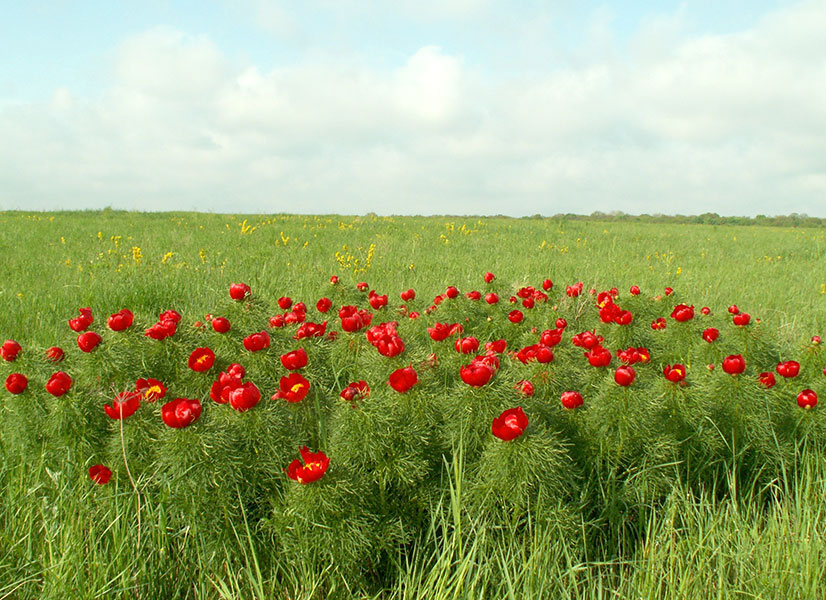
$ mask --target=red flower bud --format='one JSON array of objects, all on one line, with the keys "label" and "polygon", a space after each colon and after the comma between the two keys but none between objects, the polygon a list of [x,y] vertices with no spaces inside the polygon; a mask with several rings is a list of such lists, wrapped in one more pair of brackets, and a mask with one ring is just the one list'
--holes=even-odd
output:
[{"label": "red flower bud", "polygon": [[505,410],[501,415],[493,420],[491,430],[494,435],[504,441],[510,441],[522,435],[529,424],[527,417],[521,407]]}]

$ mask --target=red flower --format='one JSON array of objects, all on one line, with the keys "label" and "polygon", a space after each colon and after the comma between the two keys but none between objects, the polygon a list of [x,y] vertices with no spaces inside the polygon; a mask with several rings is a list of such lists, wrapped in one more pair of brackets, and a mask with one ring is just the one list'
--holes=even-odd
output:
[{"label": "red flower", "polygon": [[704,315],[709,315],[711,311],[709,307],[705,306],[701,308],[701,313]]},{"label": "red flower", "polygon": [[148,402],[154,402],[164,397],[168,389],[161,381],[153,378],[141,378],[136,381],[135,388],[137,392],[141,394],[144,400]]},{"label": "red flower", "polygon": [[302,348],[289,352],[281,356],[280,359],[282,364],[286,369],[291,371],[300,369],[306,366],[308,359],[306,351]]},{"label": "red flower", "polygon": [[579,282],[572,286],[566,286],[566,292],[567,296],[572,297],[578,297],[582,293],[583,287],[583,282]]},{"label": "red flower", "polygon": [[359,282],[356,286],[358,290],[363,292],[363,291],[367,290],[369,286],[366,282]]},{"label": "red flower", "polygon": [[474,290],[473,291],[467,292],[466,295],[467,298],[473,301],[479,301],[481,298],[481,292]]},{"label": "red flower", "polygon": [[776,384],[776,378],[772,372],[761,372],[758,377],[759,382],[766,388],[773,388]]},{"label": "red flower", "polygon": [[521,380],[516,383],[514,387],[520,395],[525,397],[529,397],[533,396],[535,392],[535,388],[531,382],[527,380]]},{"label": "red flower", "polygon": [[544,345],[549,347],[553,347],[557,345],[561,342],[562,338],[563,330],[559,329],[549,329],[542,332],[540,336],[540,342]]},{"label": "red flower", "polygon": [[69,391],[72,381],[70,377],[66,372],[58,371],[52,375],[46,384],[46,390],[52,395],[56,397],[60,397]]},{"label": "red flower", "polygon": [[365,309],[359,309],[355,306],[349,305],[342,307],[339,311],[339,317],[341,321],[341,326],[344,331],[349,332],[356,332],[364,328],[369,326],[374,315]]},{"label": "red flower", "polygon": [[287,310],[291,307],[293,302],[291,298],[285,296],[278,299],[278,303],[279,307],[283,310]]},{"label": "red flower", "polygon": [[669,365],[666,365],[663,370],[663,374],[667,380],[672,382],[677,383],[684,381],[686,374],[686,367],[681,364],[674,364],[673,366]]},{"label": "red flower", "polygon": [[740,312],[739,308],[735,305],[730,305],[727,310],[730,314],[735,315],[739,313]]},{"label": "red flower", "polygon": [[162,406],[161,413],[162,419],[167,426],[180,429],[189,426],[200,417],[202,409],[201,402],[197,399],[176,398]]},{"label": "red flower", "polygon": [[106,485],[110,480],[113,472],[108,467],[98,464],[90,467],[88,471],[90,479],[99,485]]},{"label": "red flower", "polygon": [[132,312],[125,308],[111,315],[107,320],[107,324],[110,329],[114,331],[122,331],[128,328],[133,324],[134,316]]},{"label": "red flower", "polygon": [[104,405],[104,410],[111,419],[123,419],[127,418],[136,412],[140,405],[141,394],[138,391],[123,391],[115,397],[111,404]]},{"label": "red flower", "polygon": [[811,341],[813,345],[817,345],[821,344],[822,340],[820,336],[818,335],[814,335],[813,337],[812,335]]},{"label": "red flower", "polygon": [[484,298],[487,303],[493,305],[491,304],[495,304],[499,302],[499,297],[496,293],[492,292],[491,292],[487,294],[486,294]]},{"label": "red flower", "polygon": [[275,315],[270,318],[269,322],[271,327],[278,328],[285,327],[286,323],[284,315]]},{"label": "red flower", "polygon": [[282,399],[292,403],[299,402],[304,399],[309,391],[311,383],[298,373],[294,372],[286,376],[281,377],[279,389],[273,398]]},{"label": "red flower", "polygon": [[670,287],[666,287],[664,291],[666,296],[668,296],[672,294],[673,293],[673,289]]},{"label": "red flower", "polygon": [[454,286],[449,286],[446,290],[445,295],[449,298],[451,299],[455,299],[459,294],[459,290]]},{"label": "red flower", "polygon": [[463,338],[459,338],[454,342],[455,349],[458,353],[467,354],[471,354],[476,353],[479,347],[479,340],[474,337],[465,337]]},{"label": "red flower", "polygon": [[93,318],[90,307],[79,308],[80,316],[69,320],[68,322],[71,329],[76,332],[81,332],[88,328],[93,323]]},{"label": "red flower", "polygon": [[363,399],[369,396],[370,392],[370,389],[368,385],[364,380],[359,380],[361,381],[351,383],[340,393],[340,397],[345,400],[351,402]]},{"label": "red flower", "polygon": [[631,385],[635,379],[636,374],[633,368],[627,365],[623,365],[618,367],[615,373],[614,378],[616,383],[621,386],[626,387]]},{"label": "red flower", "polygon": [[244,283],[232,283],[229,288],[229,293],[232,299],[238,301],[242,300],[246,297],[251,294],[251,287]]},{"label": "red flower", "polygon": [[93,331],[89,331],[79,335],[77,339],[77,344],[81,351],[88,353],[92,351],[101,341],[100,335]]},{"label": "red flower", "polygon": [[410,366],[398,369],[391,374],[388,381],[389,385],[396,391],[400,393],[404,393],[410,390],[418,381],[418,376],[416,371]]},{"label": "red flower", "polygon": [[451,324],[436,322],[432,327],[428,327],[427,330],[431,338],[435,341],[443,341],[448,337],[457,333],[461,333],[463,329],[461,325],[457,323]]},{"label": "red flower", "polygon": [[725,372],[731,375],[735,375],[744,372],[745,368],[745,362],[742,355],[729,355],[722,361],[722,367]]},{"label": "red flower", "polygon": [[632,285],[630,289],[630,294],[635,295],[639,295],[641,292],[640,287],[637,285]]},{"label": "red flower", "polygon": [[678,304],[673,310],[671,314],[672,318],[679,322],[686,322],[694,318],[694,305],[689,306],[685,304]]},{"label": "red flower", "polygon": [[498,417],[493,419],[491,430],[494,435],[504,441],[510,441],[522,435],[528,426],[529,422],[521,406],[516,408],[506,410]]},{"label": "red flower", "polygon": [[485,343],[484,347],[486,351],[491,351],[497,353],[502,353],[506,351],[507,345],[507,341],[503,339],[499,339],[501,340],[496,340]]},{"label": "red flower", "polygon": [[610,351],[600,346],[596,346],[588,352],[584,353],[590,365],[596,367],[604,367],[609,365],[613,357]]},{"label": "red flower", "polygon": [[20,394],[27,388],[28,380],[25,375],[18,373],[12,373],[6,378],[5,385],[6,389],[12,394]]},{"label": "red flower", "polygon": [[481,387],[490,381],[494,371],[488,366],[480,362],[474,361],[467,365],[460,367],[460,376],[463,382],[473,387]]},{"label": "red flower", "polygon": [[557,329],[561,329],[562,330],[566,329],[568,324],[566,320],[563,318],[559,318],[555,321],[555,325]]},{"label": "red flower", "polygon": [[524,317],[523,313],[519,310],[514,310],[509,313],[508,318],[511,323],[517,324],[522,321]]},{"label": "red flower", "polygon": [[233,388],[228,391],[227,395],[229,403],[235,411],[243,412],[252,408],[260,401],[261,394],[259,389],[253,383],[248,381]]},{"label": "red flower", "polygon": [[795,377],[799,374],[800,368],[800,364],[796,361],[785,361],[787,362],[782,362],[777,365],[776,370],[778,374],[786,378],[791,378]]},{"label": "red flower", "polygon": [[45,355],[47,360],[56,363],[62,361],[64,357],[64,352],[60,347],[53,346],[46,350]]},{"label": "red flower", "polygon": [[268,348],[270,344],[270,335],[265,331],[260,331],[262,332],[252,334],[243,339],[243,346],[249,351],[254,352]]},{"label": "red flower", "polygon": [[320,324],[309,322],[302,323],[297,330],[295,336],[292,337],[297,340],[309,337],[323,337],[326,331],[327,321]]},{"label": "red flower", "polygon": [[146,330],[145,335],[157,340],[161,340],[170,337],[176,333],[177,323],[178,322],[170,318],[161,320]]},{"label": "red flower", "polygon": [[798,394],[797,399],[797,403],[801,408],[810,409],[817,405],[818,398],[816,393],[810,389],[804,389]]},{"label": "red flower", "polygon": [[603,340],[602,336],[597,336],[594,331],[585,331],[572,336],[572,344],[576,346],[588,349],[594,348],[600,345]]},{"label": "red flower", "polygon": [[227,318],[223,317],[217,317],[212,320],[211,324],[214,331],[220,333],[224,333],[228,332],[231,328],[231,323]]},{"label": "red flower", "polygon": [[584,401],[582,396],[579,392],[575,391],[566,391],[561,394],[561,402],[563,406],[567,409],[574,409],[582,405]]},{"label": "red flower", "polygon": [[168,320],[175,322],[176,324],[180,322],[182,318],[181,314],[175,310],[170,309],[163,312],[159,315],[159,321],[162,322]]},{"label": "red flower", "polygon": [[333,285],[337,285],[339,282],[339,277],[335,275],[332,275],[330,278],[330,284]]},{"label": "red flower", "polygon": [[316,308],[318,312],[324,313],[328,312],[332,305],[332,301],[326,297],[322,297],[317,301]]},{"label": "red flower", "polygon": [[7,361],[11,362],[16,359],[18,354],[21,350],[20,344],[14,340],[6,340],[0,348],[0,357]]},{"label": "red flower", "polygon": [[414,299],[415,299],[416,295],[415,291],[412,289],[408,289],[408,290],[401,292],[400,296],[403,301],[406,302],[410,301]]},{"label": "red flower", "polygon": [[661,330],[666,328],[666,321],[664,318],[660,317],[651,323],[651,328],[655,330]]},{"label": "red flower", "polygon": [[546,291],[550,291],[553,287],[553,283],[551,279],[544,279],[542,283],[542,288]]},{"label": "red flower", "polygon": [[386,294],[382,295],[377,294],[373,291],[371,291],[368,297],[368,302],[373,309],[376,310],[388,305],[388,297]]},{"label": "red flower", "polygon": [[490,272],[486,272],[483,277],[485,282],[486,283],[490,284],[495,278],[494,274]]},{"label": "red flower", "polygon": [[288,465],[287,472],[288,477],[302,484],[307,484],[315,481],[321,478],[327,470],[329,466],[330,459],[321,451],[314,453],[309,451],[308,446],[301,446],[300,452],[304,465],[297,458]]},{"label": "red flower", "polygon": [[735,325],[740,326],[745,326],[749,324],[750,320],[750,315],[747,313],[742,313],[742,312],[733,316],[732,320]]},{"label": "red flower", "polygon": [[719,330],[713,327],[709,327],[702,332],[702,337],[706,342],[711,343],[718,339],[719,335]]},{"label": "red flower", "polygon": [[197,372],[204,372],[210,369],[213,365],[215,358],[214,352],[209,347],[201,347],[196,349],[189,355],[188,364],[189,368]]}]

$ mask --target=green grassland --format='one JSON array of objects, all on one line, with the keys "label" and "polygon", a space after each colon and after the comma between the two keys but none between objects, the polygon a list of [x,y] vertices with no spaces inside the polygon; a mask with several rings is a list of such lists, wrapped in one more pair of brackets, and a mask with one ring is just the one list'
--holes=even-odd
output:
[{"label": "green grassland", "polygon": [[[0,213],[0,340],[15,339],[25,348],[17,363],[0,364],[2,379],[16,369],[29,369],[31,396],[15,398],[0,389],[0,600],[11,598],[582,598],[822,598],[826,593],[826,420],[820,418],[824,404],[803,414],[793,402],[798,389],[783,381],[766,401],[755,383],[731,384],[719,371],[720,355],[671,324],[660,342],[647,324],[680,302],[712,308],[710,325],[728,326],[726,307],[735,303],[755,319],[753,337],[732,332],[721,347],[734,354],[745,343],[763,369],[788,358],[804,362],[805,382],[826,399],[825,356],[809,342],[814,334],[826,338],[826,229],[814,228],[462,217],[242,216],[184,213],[104,212]],[[394,360],[378,357],[361,335],[308,346],[318,386],[314,402],[290,411],[268,399],[278,384],[277,354],[299,345],[277,330],[269,357],[232,355],[230,339],[215,341],[193,326],[208,313],[228,315],[238,336],[264,329],[282,295],[313,306],[322,295],[334,298],[329,327],[339,329],[335,310],[344,303],[367,305],[354,285],[362,280],[391,300],[373,324],[396,319],[408,349]],[[486,339],[509,337],[509,350],[535,342],[528,328],[552,326],[556,313],[572,322],[565,348],[560,347],[549,376],[537,365],[523,371],[541,383],[525,408],[538,417],[523,445],[490,442],[489,416],[520,402],[505,375],[524,367],[508,365],[481,391],[455,381],[461,359],[440,353],[440,365],[409,402],[381,388],[392,368],[421,362],[436,349],[423,330],[427,324],[466,318],[467,333]],[[186,370],[183,351],[208,343],[227,361],[243,361],[263,390],[262,408],[239,414],[205,407],[203,421],[186,430],[168,432],[146,408],[125,421],[108,422],[99,406],[150,367],[163,372],[167,385],[180,378],[179,394],[210,402],[201,379]],[[690,385],[683,396],[640,368],[645,400],[615,391],[587,367],[566,368],[582,358],[569,344],[570,334],[599,323],[585,317],[590,290],[615,287],[635,309],[635,334],[605,333],[614,350],[624,341],[651,344],[654,363],[689,361]],[[295,429],[302,443],[340,450],[326,479],[303,487],[286,480],[282,469],[300,442],[287,435]],[[38,358],[53,344],[64,348],[79,390],[65,403],[44,396],[42,379],[55,369]],[[555,285],[547,306],[529,312],[521,330],[507,322],[508,295],[550,277]],[[500,293],[501,307],[447,303],[430,316],[424,310],[448,286]],[[91,306],[104,347],[81,357],[66,321]],[[141,335],[167,308],[183,314],[176,340],[165,346]],[[340,407],[338,389],[372,374],[373,400],[360,411]],[[602,400],[574,415],[559,409],[559,390],[583,383]],[[125,307],[136,313],[133,337],[105,331],[105,317]],[[84,474],[89,465],[105,459],[117,474],[108,486],[94,486]],[[229,284],[242,281],[253,289],[253,307],[242,308],[228,299]],[[398,314],[399,293],[412,287],[418,294],[408,307],[424,314],[415,322]],[[399,470],[379,457],[361,458],[374,441],[384,452],[397,446]],[[564,287],[582,280],[586,291],[578,304],[565,296]],[[694,434],[706,422],[730,424],[731,430]],[[627,292],[632,284],[643,290],[636,305]],[[490,286],[481,279],[486,270],[497,276]],[[507,477],[523,477],[510,490]],[[674,296],[657,299],[669,285]]]}]

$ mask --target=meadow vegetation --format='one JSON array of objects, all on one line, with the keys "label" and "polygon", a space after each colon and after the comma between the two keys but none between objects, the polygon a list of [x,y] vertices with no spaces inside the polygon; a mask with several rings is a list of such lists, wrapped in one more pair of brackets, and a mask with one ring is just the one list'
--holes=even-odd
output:
[{"label": "meadow vegetation", "polygon": [[[29,384],[21,394],[0,389],[0,598],[504,598],[822,598],[826,589],[826,416],[826,343],[826,230],[819,227],[777,227],[554,218],[272,216],[105,212],[1,213],[0,341],[16,340],[22,348],[13,361],[0,361],[0,379],[24,373]],[[67,322],[88,306],[94,319],[86,328],[100,335],[86,353]],[[160,340],[144,334],[171,309],[181,315],[170,336]],[[236,362],[245,368],[229,394],[252,381],[260,396],[220,394]],[[161,406],[175,398],[198,400],[198,410],[163,418]],[[46,392],[46,381],[59,369],[73,379],[65,396]],[[135,380],[152,377],[169,389],[154,403]],[[107,326],[107,318],[125,308],[135,316],[121,332]],[[111,403],[138,389],[140,400],[128,416]],[[300,471],[303,446],[330,460]],[[339,318],[347,305],[373,314],[369,323]],[[510,419],[497,434],[497,418],[521,406],[529,424]],[[111,480],[97,485],[88,470],[98,464],[112,470]],[[394,375],[408,367],[417,373],[413,387],[396,385]],[[579,391],[583,404],[568,408],[560,401],[564,392]],[[304,324],[279,321],[305,302]],[[805,408],[804,389],[820,395],[821,404]],[[251,290],[234,300],[229,288],[242,281]],[[66,351],[60,364],[46,359],[51,346]],[[800,373],[785,377],[779,364],[798,363]],[[438,341],[438,323],[460,325]],[[340,394],[361,380],[371,391]],[[218,332],[214,317],[227,318],[229,331]],[[734,355],[745,360],[742,374],[731,366]],[[604,367],[594,347],[611,351]],[[455,342],[476,339],[464,354]],[[330,298],[329,312],[321,312],[320,298]],[[586,330],[599,342],[582,342]]]}]

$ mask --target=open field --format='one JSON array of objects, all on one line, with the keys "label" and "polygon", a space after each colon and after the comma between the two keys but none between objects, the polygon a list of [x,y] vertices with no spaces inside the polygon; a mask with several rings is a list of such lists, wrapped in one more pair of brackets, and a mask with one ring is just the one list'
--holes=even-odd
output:
[{"label": "open field", "polygon": [[[1,213],[0,340],[15,339],[24,347],[16,362],[0,362],[0,376],[26,371],[30,386],[22,395],[0,394],[0,598],[252,598],[821,598],[826,592],[826,423],[820,405],[805,411],[794,400],[807,387],[826,399],[826,351],[811,336],[826,336],[826,229],[450,217],[237,216],[187,213],[143,214],[104,211],[85,213]],[[426,330],[437,322],[458,323],[481,343],[504,339],[510,352],[538,343],[540,333],[558,327],[558,317],[569,322],[550,362],[526,361],[499,351],[488,382],[473,387],[458,374],[474,358],[454,351],[455,336],[438,343]],[[337,309],[350,304],[374,313],[371,325],[395,321],[405,349],[397,356],[380,355],[362,333],[343,332]],[[260,404],[242,412],[210,400],[210,383],[233,362],[241,362],[261,392]],[[144,402],[133,417],[110,420],[101,407],[141,377],[159,377],[170,390],[164,401]],[[300,346],[307,349],[310,394],[296,403],[270,398],[287,372],[278,357]],[[307,303],[307,321],[326,322],[339,336],[295,340],[296,326],[270,327],[282,296]],[[304,444],[329,455],[330,469],[318,480],[302,486],[283,472]],[[163,425],[159,405],[175,397],[198,398],[204,415],[180,431]],[[520,405],[531,421],[524,435],[506,442],[491,435],[491,418]],[[650,348],[651,361],[634,365],[637,378],[628,389],[615,383],[616,351],[632,346]],[[67,321],[89,306],[103,343],[89,354],[81,352]],[[592,368],[570,338],[594,329],[614,356],[610,367]],[[634,314],[632,325],[601,322],[594,294],[618,287],[616,303]],[[756,376],[789,359],[801,363],[801,374],[765,390]],[[169,308],[182,315],[174,336],[153,341],[143,334]],[[386,384],[392,371],[413,365],[420,380],[408,393],[397,393]],[[72,391],[58,399],[44,392],[45,381],[58,367],[74,378]],[[525,285],[540,290],[548,277],[555,285],[531,308],[507,300]],[[209,374],[186,367],[191,350],[207,346],[218,356]],[[124,307],[134,312],[135,325],[122,333],[107,330],[106,318]],[[343,387],[367,379],[372,393],[351,405],[338,397]],[[266,330],[272,344],[260,352],[245,350],[242,338]],[[97,462],[113,470],[112,482],[97,487],[86,473]],[[738,377],[723,372],[723,358],[743,353],[747,370]],[[687,365],[686,386],[664,380],[663,365]],[[581,390],[585,404],[571,411],[559,405],[562,390]],[[222,335],[204,324],[207,314],[228,317],[233,329]],[[734,325],[726,308],[734,303],[752,317],[749,326]],[[361,281],[389,299],[386,308],[371,307]],[[42,358],[51,345],[66,349],[66,360],[57,367]],[[236,281],[250,285],[250,297],[236,303],[227,292]],[[470,290],[498,293],[498,305],[467,299]],[[670,315],[681,302],[697,309],[685,323]],[[521,397],[513,387],[524,379],[533,383],[536,394]],[[427,310],[449,285],[460,293]],[[699,336],[709,326],[722,332],[712,345]],[[319,298],[330,297],[333,310],[323,315],[315,306]],[[403,314],[399,293],[417,291]],[[584,283],[581,297],[565,294],[577,281]],[[507,319],[514,308],[525,313],[520,324]],[[658,317],[669,323],[661,332],[649,326]]]}]

